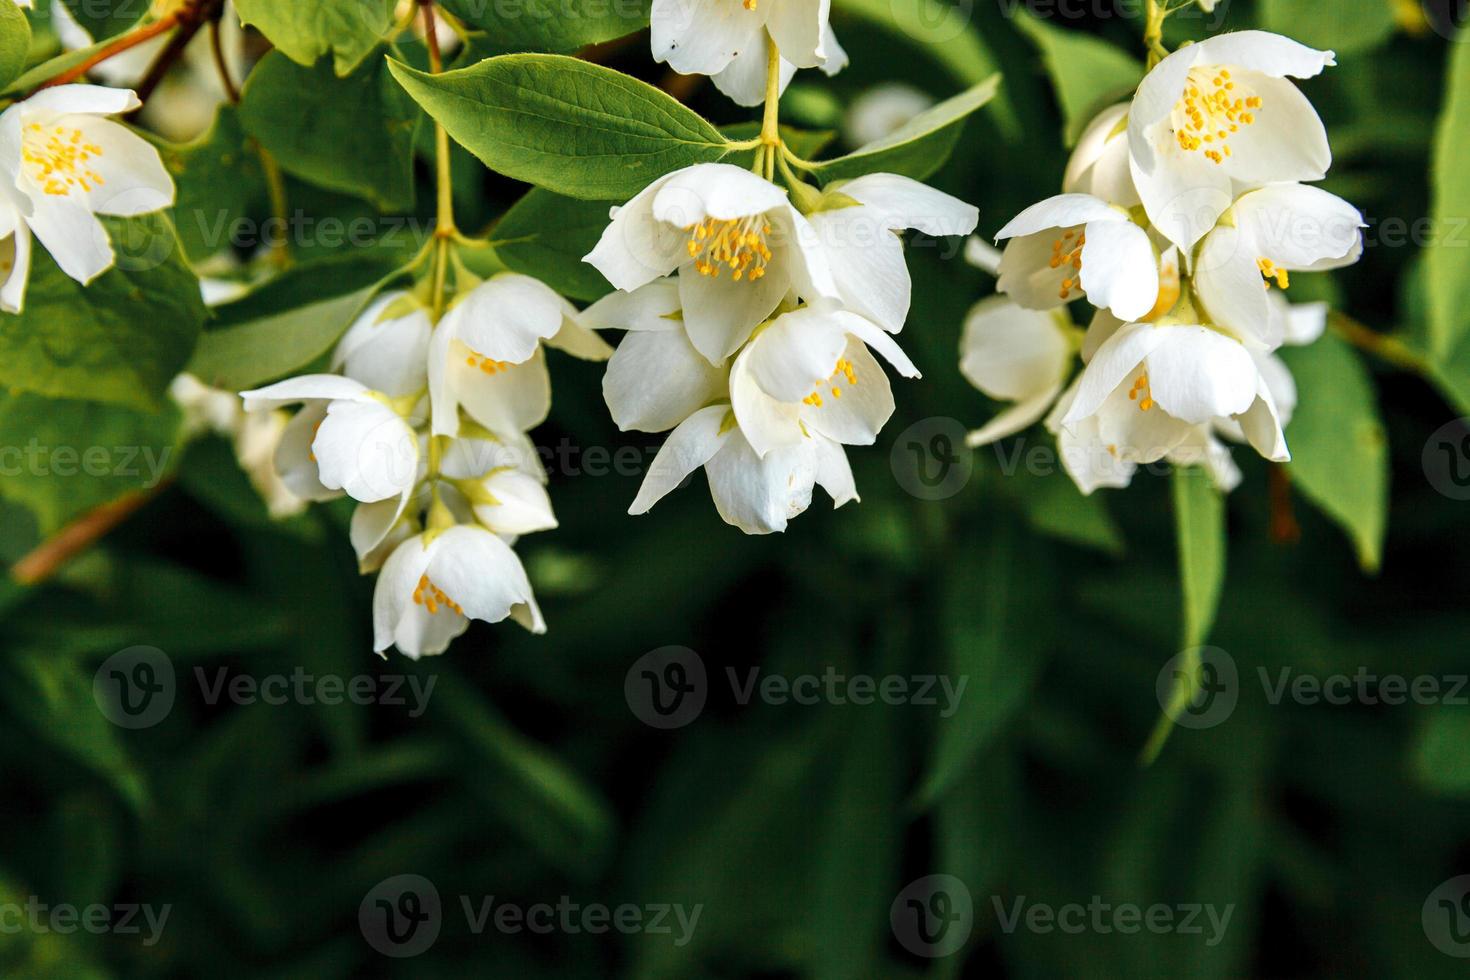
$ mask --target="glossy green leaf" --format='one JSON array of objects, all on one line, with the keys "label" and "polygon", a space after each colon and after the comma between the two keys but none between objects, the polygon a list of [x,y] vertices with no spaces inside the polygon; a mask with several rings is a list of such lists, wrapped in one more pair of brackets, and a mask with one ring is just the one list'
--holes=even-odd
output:
[{"label": "glossy green leaf", "polygon": [[341,76],[351,73],[384,38],[392,24],[395,0],[310,0],[306,2],[281,2],[277,0],[235,0],[235,6],[243,23],[257,28],[285,55],[301,65],[310,67],[323,55],[330,53],[336,73]]},{"label": "glossy green leaf", "polygon": [[601,274],[581,260],[595,245],[608,224],[611,202],[582,200],[566,197],[534,187],[496,223],[491,238],[495,255],[514,271],[537,277],[570,298],[589,301],[604,295],[612,289]]},{"label": "glossy green leaf", "polygon": [[232,248],[257,249],[265,238],[257,224],[241,222],[252,199],[263,197],[265,189],[258,155],[249,148],[236,108],[222,105],[212,127],[194,142],[178,146],[153,137],[164,163],[176,182],[177,198],[172,217],[185,251],[196,262]]},{"label": "glossy green leaf", "polygon": [[1015,23],[1037,46],[1054,87],[1064,120],[1064,135],[1068,145],[1074,144],[1093,117],[1109,105],[1128,97],[1143,77],[1143,65],[1133,56],[1101,38],[1075,30],[1055,26],[1044,19],[1019,13]]},{"label": "glossy green leaf", "polygon": [[1258,16],[1263,29],[1287,35],[1300,42],[1316,48],[1334,50],[1339,56],[1368,50],[1386,41],[1395,29],[1395,0],[1359,0],[1324,7],[1313,0],[1260,0]]},{"label": "glossy green leaf", "polygon": [[121,33],[138,22],[148,13],[150,4],[141,0],[62,0],[70,14],[95,40],[104,41]]},{"label": "glossy green leaf", "polygon": [[1226,552],[1226,536],[1224,499],[1201,468],[1175,468],[1172,482],[1181,587],[1183,592],[1183,627],[1182,646],[1187,648],[1199,646],[1205,642],[1214,623],[1225,578]]},{"label": "glossy green leaf", "polygon": [[1300,401],[1286,433],[1292,459],[1289,468],[1294,485],[1348,532],[1365,570],[1376,570],[1381,562],[1387,518],[1389,475],[1387,436],[1378,410],[1374,386],[1359,356],[1342,340],[1330,332],[1310,346],[1284,349],[1280,352],[1296,380]]},{"label": "glossy green leaf", "polygon": [[470,67],[433,76],[392,61],[389,68],[408,93],[461,144],[493,170],[567,196],[593,200],[627,200],[663,174],[696,163],[718,160],[727,152],[724,138],[710,123],[662,91],[616,71],[565,56],[518,54],[489,59]]},{"label": "glossy green leaf", "polygon": [[25,70],[31,39],[31,32],[28,19],[13,0],[0,0],[0,89],[14,81]]},{"label": "glossy green leaf", "polygon": [[1432,355],[1438,360],[1447,359],[1470,330],[1470,320],[1465,311],[1470,308],[1470,250],[1467,246],[1467,222],[1470,218],[1470,181],[1465,180],[1464,161],[1470,157],[1470,44],[1452,44],[1446,83],[1445,105],[1440,119],[1431,171],[1431,214],[1437,234],[1426,253],[1429,343]]},{"label": "glossy green leaf", "polygon": [[486,0],[441,0],[445,10],[487,33],[494,44],[506,50],[570,52],[587,45],[610,41],[646,27],[649,21],[649,0],[519,0],[509,3]]}]

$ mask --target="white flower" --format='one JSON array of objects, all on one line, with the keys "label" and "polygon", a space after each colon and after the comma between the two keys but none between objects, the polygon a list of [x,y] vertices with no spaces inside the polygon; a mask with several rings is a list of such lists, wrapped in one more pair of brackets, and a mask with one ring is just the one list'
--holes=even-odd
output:
[{"label": "white flower", "polygon": [[693,346],[713,363],[720,363],[744,343],[756,327],[792,292],[805,299],[834,295],[837,291],[823,254],[801,247],[816,240],[810,224],[789,202],[786,191],[748,171],[730,164],[698,164],[659,178],[622,207],[613,209],[611,222],[593,251],[585,257],[614,287],[627,292],[682,269],[678,282],[685,325]]},{"label": "white flower", "polygon": [[1122,103],[1104,110],[1085,129],[1068,163],[1063,180],[1063,192],[1086,194],[1124,208],[1133,208],[1141,203],[1130,172],[1127,130],[1128,103]]},{"label": "white flower", "polygon": [[935,104],[935,98],[912,86],[901,83],[884,83],[869,89],[854,99],[844,117],[843,130],[846,142],[855,149],[880,140],[890,135],[909,121]]},{"label": "white flower", "polygon": [[466,631],[471,619],[494,623],[512,617],[534,632],[543,633],[546,628],[522,564],[509,545],[487,529],[469,525],[461,525],[414,536],[400,543],[384,564],[375,589],[373,605],[375,651],[383,655],[391,645],[412,659],[443,653],[452,640]]},{"label": "white flower", "polygon": [[1282,342],[1281,334],[1270,327],[1284,324],[1284,318],[1273,313],[1267,297],[1271,287],[1289,288],[1289,273],[1323,271],[1351,265],[1361,257],[1363,246],[1363,217],[1351,204],[1319,188],[1300,184],[1276,184],[1242,195],[1220,224],[1206,236],[1200,248],[1193,279],[1199,299],[1213,321],[1272,349]]},{"label": "white flower", "polygon": [[611,354],[611,348],[579,323],[577,310],[548,286],[532,277],[504,272],[460,295],[435,329],[429,350],[428,373],[434,435],[457,435],[460,425],[459,408],[494,433],[509,436],[534,428],[544,420],[550,408],[550,382],[542,347],[543,342],[585,359],[602,360]]},{"label": "white flower", "polygon": [[815,238],[807,252],[820,251],[842,305],[893,333],[901,331],[910,309],[912,283],[898,231],[911,228],[933,236],[969,235],[978,223],[978,209],[908,177],[878,173],[828,185],[820,208],[807,216]]},{"label": "white flower", "polygon": [[450,508],[467,523],[471,518],[510,542],[520,535],[553,529],[558,526],[545,485],[546,476],[533,452],[527,453],[524,446],[505,442],[487,434],[486,438],[463,438],[453,440],[445,451],[441,463],[441,475]]},{"label": "white flower", "polygon": [[1013,297],[1022,307],[1048,310],[1084,295],[1095,306],[1109,309],[1122,320],[1144,319],[1159,301],[1159,258],[1146,230],[1133,222],[1127,212],[1086,194],[1063,194],[1039,203],[1022,212],[998,233],[997,239],[1010,239],[1001,260],[998,290]]},{"label": "white flower", "polygon": [[1289,458],[1277,410],[1266,382],[1245,344],[1200,325],[1131,323],[1119,327],[1093,351],[1060,424],[1078,435],[1096,439],[1109,453],[1126,462],[1149,463],[1164,457],[1191,439],[1197,426],[1235,419],[1251,445],[1269,460],[1284,461]]},{"label": "white flower", "polygon": [[731,404],[740,429],[756,455],[762,457],[775,450],[799,446],[816,435],[845,445],[871,445],[895,408],[889,380],[868,348],[873,347],[904,376],[917,379],[919,371],[890,336],[859,315],[843,310],[807,307],[779,316],[759,332],[733,363],[730,378]]},{"label": "white flower", "polygon": [[433,327],[428,310],[406,292],[388,292],[379,296],[358,318],[339,341],[331,362],[331,370],[345,375],[374,390],[394,398],[421,395],[427,386],[427,354]]},{"label": "white flower", "polygon": [[1077,349],[1077,332],[1064,311],[1037,311],[1024,309],[1004,297],[989,297],[973,307],[966,321],[960,348],[960,372],[976,387],[992,399],[1017,403],[968,436],[968,445],[981,446],[1016,433],[1042,418],[1064,389]]},{"label": "white flower", "polygon": [[650,13],[652,53],[657,61],[668,63],[677,73],[710,75],[718,88],[739,104],[752,107],[765,99],[767,64],[767,36],[778,46],[781,57],[780,83],[783,90],[797,68],[819,67],[832,76],[848,63],[830,28],[830,0],[654,0]]},{"label": "white flower", "polygon": [[86,285],[114,264],[113,246],[96,215],[135,216],[172,206],[176,188],[154,147],[122,125],[103,117],[135,109],[140,104],[133,92],[86,85],[67,85],[46,89],[8,108],[0,118],[0,275],[8,274],[0,292],[0,307],[11,313],[22,310],[30,262],[31,234],[35,234],[67,275]]},{"label": "white flower", "polygon": [[628,513],[642,515],[701,466],[705,469],[715,507],[723,520],[749,534],[779,533],[810,505],[814,485],[821,485],[839,507],[858,498],[852,474],[841,445],[817,432],[799,442],[758,455],[740,429],[730,405],[722,403],[700,409],[675,428],[655,458]]},{"label": "white flower", "polygon": [[407,416],[415,410],[350,378],[325,374],[293,378],[264,388],[242,393],[247,411],[271,409],[298,402],[306,403],[287,427],[276,455],[277,469],[286,485],[298,496],[311,500],[331,499],[339,490],[363,503],[395,498],[405,505],[419,479],[421,467],[420,442]]},{"label": "white flower", "polygon": [[1133,179],[1152,224],[1186,253],[1211,229],[1242,187],[1322,179],[1331,164],[1331,155],[1323,123],[1310,103],[1287,77],[1311,78],[1335,63],[1334,53],[1314,50],[1282,36],[1256,30],[1222,34],[1182,48],[1161,61],[1142,81],[1128,112],[1128,137]]}]

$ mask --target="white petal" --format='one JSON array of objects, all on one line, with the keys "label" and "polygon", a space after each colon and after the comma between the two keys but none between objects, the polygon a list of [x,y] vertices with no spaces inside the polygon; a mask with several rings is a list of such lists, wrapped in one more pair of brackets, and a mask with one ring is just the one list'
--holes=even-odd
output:
[{"label": "white petal", "polygon": [[76,114],[116,115],[126,113],[138,108],[143,105],[134,92],[124,89],[84,84],[69,84],[42,89],[22,102],[27,115],[42,113],[51,113],[57,116]]},{"label": "white petal", "polygon": [[1253,265],[1258,258],[1268,258],[1278,266],[1294,271],[1323,270],[1340,267],[1357,259],[1361,252],[1364,223],[1361,213],[1346,201],[1317,187],[1299,184],[1277,184],[1243,195],[1235,206],[1235,215],[1247,249],[1256,252],[1240,257]]},{"label": "white petal", "polygon": [[1063,194],[1048,199],[1031,206],[1013,219],[996,234],[998,240],[1032,235],[1054,229],[1061,230],[1096,222],[1128,222],[1127,216],[1101,200],[1084,194]]},{"label": "white petal", "polygon": [[484,488],[495,498],[495,503],[475,503],[474,510],[477,519],[495,533],[503,535],[522,535],[556,528],[558,524],[546,489],[541,482],[531,475],[514,470],[501,470],[491,474],[483,483]]},{"label": "white petal", "polygon": [[977,447],[989,444],[1019,432],[1042,419],[1053,405],[1062,388],[1059,382],[1053,386],[1042,390],[999,413],[985,425],[969,434],[966,440],[968,446]]},{"label": "white petal", "polygon": [[608,361],[614,349],[598,335],[582,323],[580,316],[573,309],[564,317],[561,328],[545,342],[548,347],[561,351],[581,360],[596,362]]},{"label": "white petal", "polygon": [[1189,423],[1202,424],[1218,417],[1244,412],[1255,400],[1259,375],[1249,351],[1240,343],[1202,326],[1176,326],[1159,328],[1167,338],[1144,358],[1153,400],[1167,414]]},{"label": "white petal", "polygon": [[1132,222],[1091,222],[1086,229],[1087,239],[1081,255],[1081,281],[1088,300],[1096,306],[1109,309],[1122,320],[1136,320],[1148,314],[1158,301],[1159,291],[1158,259],[1146,231]]},{"label": "white petal", "polygon": [[1215,227],[1220,217],[1234,202],[1230,177],[1223,169],[1197,153],[1186,152],[1171,138],[1158,147],[1156,165],[1152,171],[1145,170],[1135,156],[1130,166],[1133,180],[1148,217],[1157,230],[1187,254],[1203,236]]},{"label": "white petal", "polygon": [[960,346],[960,371],[973,385],[993,399],[1007,401],[1031,399],[1041,392],[1059,388],[1070,366],[1073,354],[1072,343],[1054,314],[1023,309],[1003,297],[989,297],[974,306],[967,317]]},{"label": "white petal", "polygon": [[731,408],[723,404],[708,407],[693,414],[674,430],[654,458],[629,512],[633,515],[643,514],[696,470],[707,463],[720,449],[731,436],[734,428],[721,432]]},{"label": "white petal", "polygon": [[1283,360],[1274,354],[1256,356],[1258,370],[1277,410],[1277,416],[1282,427],[1288,427],[1298,401],[1298,392],[1294,377]]},{"label": "white petal", "polygon": [[403,294],[389,294],[387,303],[377,302],[352,326],[339,344],[331,366],[372,389],[394,397],[403,397],[422,390],[427,380],[427,365],[432,325],[426,311],[419,309],[397,319],[379,321],[388,304]]},{"label": "white petal", "polygon": [[431,582],[460,607],[467,618],[493,623],[506,619],[514,606],[526,603],[531,599],[532,591],[523,566],[513,550],[496,535],[480,527],[460,525],[446,530],[435,539],[430,549],[430,559],[426,572]]},{"label": "white petal", "polygon": [[901,330],[908,315],[912,285],[901,240],[882,223],[876,223],[868,207],[853,207],[811,215],[810,223],[823,244],[834,283],[844,306],[894,332]]},{"label": "white petal", "polygon": [[816,67],[826,59],[827,52],[823,48],[823,37],[828,25],[831,0],[805,0],[801,2],[791,2],[772,3],[766,26],[783,57],[801,68]]},{"label": "white petal", "polygon": [[762,45],[764,17],[745,8],[741,0],[654,0],[650,12],[652,54],[656,61],[667,62],[674,70],[683,74],[713,75],[724,69],[738,52]]},{"label": "white petal", "polygon": [[0,260],[0,274],[5,277],[0,290],[0,308],[9,313],[19,313],[23,309],[31,264],[32,238],[29,227],[22,222],[15,229],[13,234],[4,244],[6,254]]},{"label": "white petal", "polygon": [[860,340],[850,338],[843,356],[851,363],[856,383],[850,383],[844,375],[838,373],[829,379],[817,393],[821,400],[820,405],[805,405],[798,411],[809,429],[846,445],[872,445],[895,409],[890,383],[876,360]]},{"label": "white petal", "polygon": [[501,369],[490,375],[468,364],[468,355],[459,355],[467,348],[454,344],[447,365],[448,381],[460,406],[474,419],[497,435],[508,436],[532,429],[544,421],[549,411],[551,399],[550,380],[543,352],[539,348],[528,361]]},{"label": "white petal", "polygon": [[665,331],[681,329],[680,305],[678,279],[671,277],[652,281],[631,292],[616,291],[604,297],[582,311],[580,320],[591,329],[623,329],[633,331]]},{"label": "white petal", "polygon": [[760,457],[778,448],[798,445],[805,437],[801,431],[800,403],[780,401],[767,394],[756,379],[750,363],[757,345],[752,344],[742,352],[731,367],[730,380],[731,407],[739,424],[743,439]]},{"label": "white petal", "polygon": [[360,382],[336,374],[316,374],[291,378],[266,387],[241,393],[247,411],[275,408],[303,401],[315,400],[362,399],[369,389]]},{"label": "white petal", "polygon": [[113,265],[115,259],[112,245],[102,225],[82,201],[63,197],[37,201],[33,212],[27,220],[31,229],[65,274],[84,285],[89,284]]},{"label": "white petal", "polygon": [[672,428],[702,407],[719,398],[727,397],[727,370],[713,366],[695,350],[682,330],[661,332],[631,332],[625,336],[608,364],[602,385],[604,397],[614,421],[621,430],[662,431]]},{"label": "white petal", "polygon": [[[1055,256],[1054,245],[1057,239],[1071,233],[1070,242],[1082,231],[1077,228],[1052,230],[1011,239],[1003,250],[998,267],[997,290],[1024,308],[1034,310],[1051,310],[1068,302],[1061,284],[1077,274],[1069,263],[1053,268],[1050,263]],[[1074,296],[1070,287],[1065,293]]]},{"label": "white petal", "polygon": [[1280,323],[1271,315],[1270,298],[1251,248],[1238,228],[1220,226],[1207,235],[1200,249],[1193,280],[1198,298],[1212,321],[1250,338],[1269,348],[1280,344]]},{"label": "white petal", "polygon": [[720,221],[756,216],[787,205],[787,195],[785,190],[747,170],[730,164],[708,163],[692,166],[676,172],[665,181],[654,198],[652,208],[655,219],[680,228],[688,228],[708,218]]},{"label": "white petal", "polygon": [[722,519],[748,534],[763,534],[784,531],[790,518],[797,516],[809,506],[817,468],[815,456],[807,446],[801,444],[776,450],[759,457],[748,443],[735,432],[721,451],[705,464],[712,497]]},{"label": "white petal", "polygon": [[[1281,298],[1281,305],[1284,309],[1283,342],[1288,345],[1303,346],[1313,343],[1322,336],[1326,329],[1329,310],[1328,303],[1318,302],[1299,304],[1290,304]],[[1279,298],[1279,294],[1271,294]]]},{"label": "white petal", "polygon": [[783,402],[798,402],[835,372],[838,361],[848,344],[846,322],[841,314],[810,307],[806,307],[778,317],[751,343],[748,355],[741,355],[763,391],[771,397]]},{"label": "white petal", "polygon": [[371,502],[406,494],[416,482],[419,463],[419,443],[412,429],[396,412],[379,402],[334,401],[328,405],[327,416],[318,429],[312,447],[324,487],[342,490],[360,502]]},{"label": "white petal", "polygon": [[1159,328],[1144,324],[1128,324],[1121,328],[1099,347],[1082,373],[1070,408],[1063,420],[1063,425],[1070,425],[1096,413],[1103,403],[1125,379],[1136,372],[1146,356],[1168,340],[1167,328]]},{"label": "white petal", "polygon": [[1314,107],[1293,83],[1258,73],[1242,71],[1235,76],[1244,90],[1253,92],[1262,99],[1261,107],[1253,111],[1254,124],[1241,126],[1230,138],[1232,153],[1223,163],[1222,169],[1233,178],[1249,185],[1280,181],[1318,180],[1325,176],[1331,164],[1332,157],[1325,128]]},{"label": "white petal", "polygon": [[287,489],[295,496],[304,500],[319,502],[341,497],[341,491],[329,488],[322,484],[317,463],[313,455],[311,446],[320,425],[326,416],[327,402],[315,402],[307,405],[291,419],[284,429],[273,456],[274,470]]},{"label": "white petal", "polygon": [[583,260],[598,270],[615,288],[630,291],[651,281],[669,275],[688,258],[685,246],[688,234],[653,218],[653,200],[673,174],[653,182],[624,206],[613,209],[611,221],[594,248]]},{"label": "white petal", "polygon": [[106,181],[99,187],[95,187],[87,194],[91,207],[97,213],[124,217],[145,214],[172,206],[176,197],[175,185],[155,147],[122,125],[103,119],[75,116],[59,120],[60,125],[70,125],[81,131],[84,139],[102,150],[86,165]]},{"label": "white petal", "polygon": [[1314,49],[1279,34],[1255,30],[1224,33],[1207,39],[1196,45],[1195,63],[1206,65],[1233,65],[1244,69],[1258,71],[1277,78],[1292,77],[1303,79],[1314,77],[1326,68],[1336,64],[1334,52]]},{"label": "white petal", "polygon": [[412,534],[407,521],[400,521],[407,499],[400,497],[368,503],[360,503],[354,510],[350,525],[350,540],[359,560],[359,572],[369,573],[381,565],[384,553],[383,544],[390,539],[390,532],[400,528],[404,537]]},{"label": "white petal", "polygon": [[[711,77],[717,89],[741,106],[757,106],[765,100],[767,67],[768,61],[764,42],[744,47],[723,70]],[[796,70],[796,65],[781,57],[779,69],[779,89],[783,94]]]},{"label": "white petal", "polygon": [[[388,558],[381,570],[375,587],[373,601],[374,651],[381,654],[394,644],[398,628],[409,609],[413,607],[412,596],[429,563],[430,553],[422,536],[415,536],[399,545]],[[406,655],[418,657],[422,650],[403,650]]]},{"label": "white petal", "polygon": [[859,500],[852,472],[842,444],[818,436],[811,439],[811,448],[816,468],[815,481],[827,492],[834,502],[834,510],[845,504]]},{"label": "white petal", "polygon": [[1236,417],[1243,433],[1251,445],[1265,458],[1277,462],[1288,462],[1290,458],[1280,418],[1270,393],[1262,380],[1258,393],[1258,397],[1246,412]]},{"label": "white petal", "polygon": [[889,229],[913,228],[931,236],[969,235],[978,223],[978,209],[958,199],[910,178],[891,174],[877,173],[859,177],[838,186],[840,192],[859,201],[878,216],[878,220]]},{"label": "white petal", "polygon": [[732,281],[727,270],[717,277],[702,275],[690,269],[683,271],[678,280],[685,327],[692,345],[713,364],[721,364],[745,343],[756,326],[766,319],[785,297],[791,285],[782,265],[772,262],[767,268],[767,274],[759,280]]}]

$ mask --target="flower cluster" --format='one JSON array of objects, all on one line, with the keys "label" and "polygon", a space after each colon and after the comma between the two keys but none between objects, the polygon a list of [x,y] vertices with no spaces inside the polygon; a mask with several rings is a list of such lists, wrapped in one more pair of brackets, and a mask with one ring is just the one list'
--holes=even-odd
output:
[{"label": "flower cluster", "polygon": [[626,329],[604,379],[604,397],[620,429],[673,433],[657,455],[630,512],[641,515],[694,471],[704,466],[716,508],[724,520],[752,535],[780,531],[810,504],[814,486],[820,485],[839,506],[858,497],[843,446],[872,444],[895,408],[889,381],[873,351],[906,378],[919,372],[894,340],[908,316],[911,286],[899,232],[911,228],[933,235],[968,235],[979,218],[974,208],[913,180],[890,174],[871,174],[817,191],[803,184],[805,208],[797,208],[787,190],[752,172],[727,164],[702,164],[668,175],[613,212],[611,224],[587,259],[619,290],[586,310],[588,325]]},{"label": "flower cluster", "polygon": [[257,412],[299,403],[302,407],[284,428],[275,456],[275,470],[291,495],[315,502],[347,495],[357,502],[349,533],[363,573],[380,572],[374,596],[374,648],[382,655],[392,645],[411,658],[440,653],[476,619],[495,623],[510,617],[536,633],[546,629],[526,573],[512,546],[519,536],[556,527],[539,458],[526,433],[546,418],[552,397],[544,347],[552,346],[583,358],[606,360],[612,350],[583,325],[578,310],[539,280],[505,271],[480,282],[461,268],[454,299],[436,323],[432,302],[419,291],[383,293],[363,312],[338,343],[328,373],[297,377],[243,394],[247,411]]},{"label": "flower cluster", "polygon": [[[1271,33],[1246,31],[1212,38],[1165,57],[1145,76],[1131,102],[1105,110],[1086,129],[1066,171],[1063,194],[1026,209],[996,236],[1008,242],[997,266],[999,297],[984,302],[971,314],[961,346],[962,371],[986,395],[1017,404],[972,435],[972,445],[996,440],[1043,418],[1057,437],[1063,463],[1082,491],[1128,485],[1137,465],[1162,459],[1207,467],[1218,486],[1230,490],[1240,478],[1220,437],[1247,443],[1270,461],[1290,459],[1283,431],[1297,398],[1287,367],[1272,352],[1285,343],[1311,343],[1325,326],[1326,307],[1286,303],[1291,273],[1335,269],[1356,262],[1362,252],[1362,215],[1348,203],[1306,182],[1323,179],[1332,160],[1323,123],[1290,78],[1311,78],[1334,64],[1334,56]],[[1096,311],[1085,334],[1072,326],[1067,304],[1084,298]],[[1085,366],[1068,384],[1078,353]]]},{"label": "flower cluster", "polygon": [[13,314],[23,309],[31,263],[32,235],[39,239],[65,274],[86,285],[115,264],[115,252],[98,215],[129,217],[158,211],[174,204],[175,188],[157,150],[140,136],[108,117],[136,110],[141,104],[133,91],[81,84],[46,88],[0,113],[0,309]]}]

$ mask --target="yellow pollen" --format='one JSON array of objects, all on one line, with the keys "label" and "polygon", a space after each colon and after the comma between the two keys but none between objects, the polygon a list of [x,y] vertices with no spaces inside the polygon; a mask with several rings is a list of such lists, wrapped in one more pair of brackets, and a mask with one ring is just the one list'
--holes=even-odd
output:
[{"label": "yellow pollen", "polygon": [[1257,260],[1257,266],[1265,280],[1265,288],[1269,290],[1273,280],[1283,291],[1290,288],[1290,279],[1288,270],[1276,266],[1272,260],[1263,257]]},{"label": "yellow pollen", "polygon": [[[1069,299],[1071,291],[1075,286],[1080,290],[1080,272],[1083,263],[1082,252],[1086,242],[1085,231],[1079,234],[1069,231],[1053,242],[1051,258],[1049,264],[1051,269],[1059,269],[1065,266],[1070,266],[1073,274],[1069,273],[1061,282],[1060,299]],[[1075,233],[1078,237],[1075,243],[1070,242]]]},{"label": "yellow pollen", "polygon": [[1252,125],[1258,120],[1253,110],[1262,109],[1263,101],[1259,96],[1240,97],[1234,94],[1237,86],[1228,70],[1221,68],[1213,72],[1210,68],[1201,67],[1191,70],[1184,94],[1174,107],[1171,124],[1179,147],[1187,152],[1198,152],[1217,165],[1222,164],[1225,157],[1234,156],[1231,147],[1226,144],[1230,134],[1238,132],[1241,125]]},{"label": "yellow pollen", "polygon": [[854,365],[845,358],[839,358],[832,373],[828,379],[819,380],[814,383],[814,392],[802,399],[802,403],[815,408],[823,408],[824,400],[819,389],[830,385],[830,391],[833,398],[838,399],[842,398],[839,376],[850,386],[857,386],[858,378]]},{"label": "yellow pollen", "polygon": [[734,281],[757,281],[766,274],[766,266],[773,255],[765,240],[772,228],[762,215],[738,219],[720,220],[709,218],[683,229],[690,234],[686,249],[696,269],[700,274],[717,279],[723,270],[729,270]]},{"label": "yellow pollen", "polygon": [[415,604],[424,605],[431,616],[438,613],[441,606],[463,615],[461,606],[448,597],[445,593],[432,583],[425,573],[420,579],[413,593],[413,600]]},{"label": "yellow pollen", "polygon": [[478,358],[472,354],[465,359],[469,367],[477,367],[484,373],[491,375],[504,371],[514,366],[508,362],[501,361],[483,357]]},{"label": "yellow pollen", "polygon": [[58,125],[48,129],[37,123],[30,123],[23,136],[22,158],[29,174],[48,196],[69,196],[76,188],[86,193],[104,185],[105,181],[89,164],[105,155],[101,147],[87,141],[79,129]]},{"label": "yellow pollen", "polygon": [[1151,391],[1146,370],[1136,379],[1132,388],[1129,393],[1129,399],[1138,401],[1140,411],[1148,412],[1155,404],[1151,397]]}]

